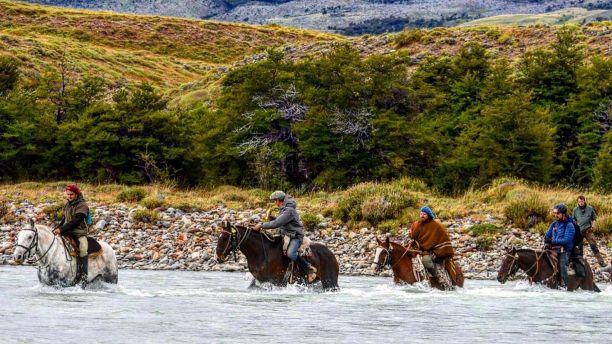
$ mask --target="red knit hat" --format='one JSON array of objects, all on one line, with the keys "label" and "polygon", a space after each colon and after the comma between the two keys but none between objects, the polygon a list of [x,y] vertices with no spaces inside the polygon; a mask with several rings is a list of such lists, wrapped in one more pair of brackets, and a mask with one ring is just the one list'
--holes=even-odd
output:
[{"label": "red knit hat", "polygon": [[77,185],[73,183],[66,185],[66,191],[70,191],[78,195],[79,193],[80,195],[81,191]]}]

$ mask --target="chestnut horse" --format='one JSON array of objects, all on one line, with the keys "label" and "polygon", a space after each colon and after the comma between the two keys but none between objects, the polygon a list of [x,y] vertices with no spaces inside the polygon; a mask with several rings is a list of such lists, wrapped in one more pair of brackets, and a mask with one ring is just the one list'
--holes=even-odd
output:
[{"label": "chestnut horse", "polygon": [[[216,249],[217,260],[222,263],[229,254],[233,253],[235,257],[237,251],[242,252],[246,257],[249,271],[254,277],[250,287],[254,287],[256,282],[263,283],[269,283],[279,286],[285,286],[290,283],[291,277],[296,278],[298,282],[307,284],[306,274],[295,264],[290,264],[291,260],[283,254],[283,242],[282,237],[270,238],[263,233],[247,227],[232,224],[228,221],[223,221],[221,225],[222,231],[219,237]],[[325,291],[334,291],[339,289],[338,283],[339,265],[335,255],[323,244],[312,242],[310,245],[311,255],[302,257],[311,263],[317,270],[317,278],[313,283],[320,281]],[[293,265],[293,270],[288,268]]]},{"label": "chestnut horse", "polygon": [[[373,265],[375,272],[379,272],[385,267],[391,267],[393,272],[394,282],[397,284],[412,284],[423,281],[428,277],[423,266],[418,267],[414,266],[413,261],[422,251],[417,250],[407,249],[399,243],[390,242],[388,236],[384,242],[376,238],[377,242],[379,246],[376,251],[375,259]],[[464,276],[458,263],[454,262],[456,271],[456,286],[463,287],[464,283]],[[432,288],[444,290],[444,287],[434,278],[430,276],[429,281]]]},{"label": "chestnut horse", "polygon": [[[552,265],[553,263],[549,257],[547,251],[538,251],[531,249],[517,249],[513,247],[506,252],[497,277],[498,282],[504,283],[520,269],[526,273],[530,282],[543,284],[552,289],[559,289],[560,275],[557,268]],[[585,278],[574,275],[569,275],[569,280],[567,290],[572,291],[580,287],[584,290],[594,291],[599,292],[600,290],[594,282],[593,273],[585,259],[584,263],[586,272]]]}]

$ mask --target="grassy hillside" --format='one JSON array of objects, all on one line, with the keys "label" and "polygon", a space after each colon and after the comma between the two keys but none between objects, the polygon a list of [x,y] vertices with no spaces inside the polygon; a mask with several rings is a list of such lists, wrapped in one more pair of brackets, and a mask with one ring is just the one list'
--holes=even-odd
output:
[{"label": "grassy hillside", "polygon": [[[197,101],[213,97],[220,79],[230,65],[247,63],[256,60],[252,56],[274,46],[291,46],[285,53],[295,59],[327,52],[338,42],[348,42],[364,55],[389,52],[398,49],[406,49],[416,58],[427,55],[454,54],[465,42],[480,41],[495,55],[505,55],[512,59],[520,56],[527,50],[547,45],[555,36],[556,27],[497,28],[487,27],[447,28],[407,30],[398,34],[350,38],[313,31],[293,29],[272,25],[261,26],[142,15],[134,15],[71,9],[0,0],[0,54],[15,56],[21,61],[25,76],[32,79],[48,69],[58,69],[63,61],[73,73],[100,76],[112,82],[125,83],[145,81],[163,89],[164,93],[172,95],[176,103],[190,105]],[[612,43],[606,25],[581,26],[588,52],[610,54],[606,50]],[[473,25],[484,25],[486,22],[474,22]]]},{"label": "grassy hillside", "polygon": [[597,20],[608,20],[612,19],[612,10],[589,10],[582,8],[567,8],[552,12],[537,14],[518,14],[493,16],[472,21],[459,25],[462,26],[525,26],[539,24],[557,25],[574,23],[579,24],[586,23]]},{"label": "grassy hillside", "polygon": [[317,32],[269,26],[255,26],[240,24],[181,19],[168,17],[130,15],[50,7],[10,1],[0,0],[0,53],[18,57],[24,65],[26,75],[34,77],[46,68],[57,68],[59,61],[65,60],[75,71],[105,77],[110,80],[147,81],[162,87],[173,87],[215,74],[219,66],[229,65],[247,56],[264,50],[268,47],[290,44],[308,44],[323,40],[330,41],[338,37]]}]

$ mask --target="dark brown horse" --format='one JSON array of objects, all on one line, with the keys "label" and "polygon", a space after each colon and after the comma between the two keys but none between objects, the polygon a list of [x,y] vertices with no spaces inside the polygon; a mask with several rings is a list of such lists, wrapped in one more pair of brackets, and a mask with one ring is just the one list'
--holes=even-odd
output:
[{"label": "dark brown horse", "polygon": [[[395,284],[412,284],[423,281],[427,276],[423,268],[416,268],[413,263],[413,259],[422,252],[416,250],[408,249],[400,244],[391,242],[387,236],[386,241],[381,241],[377,238],[378,245],[373,266],[374,270],[377,272],[381,271],[383,267],[390,267],[393,272],[393,276]],[[464,281],[464,277],[460,266],[454,261],[456,272],[456,286],[463,287]],[[429,281],[432,288],[436,288],[444,291],[444,287],[434,278],[430,276]]]},{"label": "dark brown horse", "polygon": [[[283,255],[283,242],[282,237],[272,238],[251,228],[238,225],[234,225],[227,221],[222,221],[222,231],[217,244],[216,250],[217,260],[222,263],[229,254],[234,254],[238,251],[242,252],[246,257],[249,271],[254,277],[251,287],[255,286],[255,281],[262,283],[269,283],[279,286],[286,286],[293,277],[300,283],[307,284],[306,274],[295,264],[290,264],[291,260]],[[317,269],[317,278],[313,283],[320,281],[324,290],[329,291],[338,290],[339,265],[335,256],[325,245],[313,242],[309,245],[312,254],[304,257]],[[293,265],[293,270],[288,268]]]},{"label": "dark brown horse", "polygon": [[[514,275],[519,269],[524,271],[527,275],[530,283],[540,283],[552,289],[559,289],[560,275],[557,268],[552,264],[555,264],[554,260],[548,256],[548,251],[539,251],[531,249],[522,249],[510,248],[506,252],[499,271],[498,272],[497,280],[502,284],[506,282],[510,276]],[[584,290],[594,291],[599,292],[600,290],[594,282],[593,273],[588,263],[584,261],[585,271],[585,277],[580,277],[576,275],[570,275],[567,290],[572,291],[580,287]]]}]

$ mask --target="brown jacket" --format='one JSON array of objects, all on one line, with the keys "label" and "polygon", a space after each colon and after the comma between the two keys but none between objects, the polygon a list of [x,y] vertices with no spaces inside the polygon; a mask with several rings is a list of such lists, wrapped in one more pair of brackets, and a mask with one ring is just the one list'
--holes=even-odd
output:
[{"label": "brown jacket", "polygon": [[449,235],[447,231],[441,223],[435,220],[429,220],[425,222],[419,221],[414,222],[411,228],[411,237],[418,243],[420,250],[428,252],[433,252],[437,258],[448,258],[453,257],[454,253]]},{"label": "brown jacket", "polygon": [[411,236],[419,246],[422,251],[429,252],[433,252],[436,257],[436,261],[439,257],[444,259],[444,266],[449,273],[453,284],[457,286],[457,272],[455,268],[455,264],[453,260],[454,252],[450,238],[447,231],[439,221],[435,220],[429,220],[425,222],[419,221],[414,222],[411,228]]},{"label": "brown jacket", "polygon": [[75,228],[66,234],[72,235],[78,237],[87,235],[88,228],[86,222],[87,215],[89,209],[87,203],[80,193],[74,201],[70,201],[65,204],[63,211],[64,215],[63,224],[68,224],[72,221],[76,214],[80,213],[84,215],[84,220],[79,223]]}]

